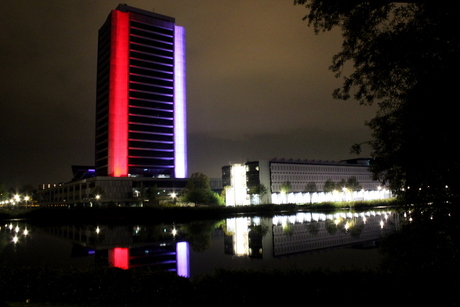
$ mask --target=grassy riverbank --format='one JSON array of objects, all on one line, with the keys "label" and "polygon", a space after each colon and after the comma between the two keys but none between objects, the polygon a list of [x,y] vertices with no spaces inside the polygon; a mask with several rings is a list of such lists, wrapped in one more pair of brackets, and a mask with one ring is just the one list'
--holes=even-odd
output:
[{"label": "grassy riverbank", "polygon": [[22,209],[0,209],[0,220],[17,219],[25,219],[34,222],[52,223],[75,222],[119,222],[136,221],[137,223],[146,222],[173,222],[188,221],[196,219],[215,219],[225,218],[231,216],[248,216],[252,215],[265,216],[270,216],[278,214],[293,214],[297,212],[311,210],[319,211],[348,210],[361,210],[378,207],[387,206],[397,206],[396,200],[377,200],[379,201],[339,202],[332,202],[316,204],[304,204],[300,205],[290,204],[280,204],[282,205],[269,204],[246,206],[227,207],[221,206],[209,206],[187,207],[167,206],[145,207],[140,208],[114,207],[75,208],[69,209],[65,207],[51,207],[35,208],[26,210]]}]

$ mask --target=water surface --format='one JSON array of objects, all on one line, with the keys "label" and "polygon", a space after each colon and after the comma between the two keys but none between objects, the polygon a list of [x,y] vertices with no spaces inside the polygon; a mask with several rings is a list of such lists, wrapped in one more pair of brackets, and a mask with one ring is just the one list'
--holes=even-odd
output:
[{"label": "water surface", "polygon": [[37,226],[19,221],[11,221],[0,225],[0,264],[64,268],[72,267],[83,268],[108,265],[127,269],[138,267],[152,266],[175,272],[179,275],[189,277],[212,272],[218,268],[241,269],[276,269],[294,268],[305,269],[326,268],[336,270],[354,268],[376,268],[380,262],[379,241],[387,233],[399,227],[399,215],[384,209],[358,213],[345,212],[330,214],[304,212],[293,215],[281,215],[270,218],[262,217],[238,217],[215,221],[199,221],[184,224],[124,225],[79,225]]}]

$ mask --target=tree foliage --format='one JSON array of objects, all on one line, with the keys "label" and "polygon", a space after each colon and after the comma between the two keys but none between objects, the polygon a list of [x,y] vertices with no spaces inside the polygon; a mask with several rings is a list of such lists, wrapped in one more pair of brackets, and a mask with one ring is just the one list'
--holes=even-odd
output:
[{"label": "tree foliage", "polygon": [[305,192],[309,193],[310,195],[310,203],[312,203],[312,199],[313,193],[316,193],[317,191],[317,186],[315,182],[308,182],[306,186],[305,187]]},{"label": "tree foliage", "polygon": [[305,191],[311,194],[312,193],[318,192],[317,191],[317,186],[315,182],[308,182],[306,186],[305,187]]},{"label": "tree foliage", "polygon": [[323,192],[328,193],[335,191],[333,190],[338,190],[342,191],[343,189],[347,189],[351,191],[358,191],[362,189],[362,188],[357,179],[355,176],[351,176],[346,179],[342,178],[339,182],[334,182],[330,179],[326,180],[324,184],[323,185]]},{"label": "tree foliage", "polygon": [[336,189],[336,185],[331,179],[327,179],[329,180],[326,180],[323,186],[323,192],[328,193],[329,193],[335,190]]},{"label": "tree foliage", "polygon": [[[423,0],[409,1],[404,3],[381,0],[372,1],[356,0],[294,0],[295,4],[305,5],[309,12],[304,18],[317,34],[339,26],[343,35],[342,49],[333,57],[330,68],[337,77],[343,77],[343,86],[333,92],[334,97],[343,100],[354,98],[362,105],[379,104],[376,116],[367,123],[372,133],[372,139],[365,143],[369,144],[373,161],[371,168],[375,178],[384,183],[388,183],[395,193],[419,200],[438,197],[444,199],[448,196],[459,196],[460,186],[458,178],[460,153],[455,144],[456,138],[455,104],[458,100],[456,86],[459,82],[459,38],[458,31],[460,24],[454,5],[445,1]],[[354,152],[360,152],[360,146],[354,146]],[[350,68],[351,72],[347,76],[342,74]]]},{"label": "tree foliage", "polygon": [[254,186],[249,189],[248,194],[253,195],[259,195],[259,198],[262,202],[262,200],[267,193],[268,193],[268,189],[264,184],[260,183]]},{"label": "tree foliage", "polygon": [[352,176],[348,178],[346,182],[346,188],[352,191],[358,191],[362,189],[362,188],[357,179],[355,176]]},{"label": "tree foliage", "polygon": [[9,198],[9,194],[7,189],[1,181],[0,182],[0,201],[8,200]]},{"label": "tree foliage", "polygon": [[286,194],[290,193],[292,189],[292,185],[291,185],[290,181],[286,181],[281,184],[281,192]]},{"label": "tree foliage", "polygon": [[186,185],[185,190],[184,197],[184,201],[191,202],[195,204],[214,205],[222,205],[223,201],[221,197],[216,193],[212,191],[210,186],[209,179],[205,174],[198,172],[192,174],[189,179]]}]

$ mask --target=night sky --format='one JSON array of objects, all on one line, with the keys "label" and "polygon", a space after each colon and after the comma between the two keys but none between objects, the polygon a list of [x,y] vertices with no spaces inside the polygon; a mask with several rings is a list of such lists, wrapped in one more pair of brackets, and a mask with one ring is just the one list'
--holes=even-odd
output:
[{"label": "night sky", "polygon": [[[211,177],[220,177],[222,165],[256,159],[284,158],[326,160],[339,160],[356,157],[349,153],[351,144],[369,139],[370,131],[363,123],[373,117],[376,108],[360,106],[356,101],[341,101],[332,99],[332,91],[342,83],[328,68],[334,55],[341,48],[341,34],[337,31],[316,35],[302,18],[308,11],[302,6],[294,6],[292,0],[167,0],[125,2],[131,6],[174,17],[177,24],[187,29],[187,87],[188,149],[189,173],[202,172]],[[93,165],[97,42],[97,33],[111,10],[116,8],[120,1],[68,0],[20,0],[8,1],[0,0],[3,15],[0,19],[0,180],[8,187],[19,187],[25,184],[68,182],[72,176],[71,165]]]}]

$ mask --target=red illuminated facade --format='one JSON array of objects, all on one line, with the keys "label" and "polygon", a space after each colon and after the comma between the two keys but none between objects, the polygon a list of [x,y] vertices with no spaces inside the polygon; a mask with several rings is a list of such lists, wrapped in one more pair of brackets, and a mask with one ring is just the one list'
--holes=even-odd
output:
[{"label": "red illuminated facade", "polygon": [[120,5],[112,11],[99,31],[97,87],[95,162],[97,176],[125,177],[134,176],[161,178],[187,178],[185,103],[185,32],[183,28],[176,26],[174,18],[130,7],[126,5]]}]

